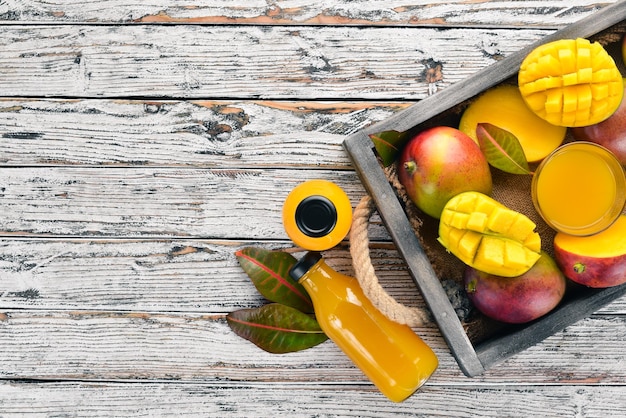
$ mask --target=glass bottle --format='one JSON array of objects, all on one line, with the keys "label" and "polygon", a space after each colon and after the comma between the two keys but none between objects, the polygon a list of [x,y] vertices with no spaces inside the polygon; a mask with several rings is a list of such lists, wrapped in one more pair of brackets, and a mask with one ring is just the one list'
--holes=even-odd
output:
[{"label": "glass bottle", "polygon": [[401,402],[411,395],[429,379],[438,366],[438,359],[429,346],[407,326],[392,321],[382,314],[363,293],[358,281],[354,278],[340,273],[328,266],[319,252],[309,252],[290,269],[290,276],[303,285],[312,299],[317,320],[321,328],[362,371],[382,393],[394,402]]}]

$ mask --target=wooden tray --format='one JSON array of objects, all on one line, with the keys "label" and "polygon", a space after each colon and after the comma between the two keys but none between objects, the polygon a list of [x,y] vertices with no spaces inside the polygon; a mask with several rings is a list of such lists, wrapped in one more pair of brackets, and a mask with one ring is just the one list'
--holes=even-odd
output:
[{"label": "wooden tray", "polygon": [[[603,289],[592,289],[582,288],[577,291],[569,291],[561,304],[549,314],[533,322],[519,326],[497,326],[489,336],[473,342],[457,315],[418,238],[412,228],[406,213],[378,159],[369,135],[388,130],[404,131],[424,129],[428,126],[450,124],[449,120],[462,105],[489,88],[516,77],[521,62],[531,50],[544,43],[559,39],[580,37],[592,39],[602,34],[623,33],[626,25],[626,1],[619,1],[576,23],[555,32],[487,68],[479,73],[431,96],[402,111],[390,118],[346,138],[343,145],[350,157],[364,185],[376,203],[377,209],[400,253],[407,263],[410,274],[421,292],[451,351],[463,372],[470,377],[478,375],[503,360],[541,341],[575,322],[588,316],[600,308],[626,293],[626,285]],[[621,64],[621,59],[612,54],[616,62]]]}]

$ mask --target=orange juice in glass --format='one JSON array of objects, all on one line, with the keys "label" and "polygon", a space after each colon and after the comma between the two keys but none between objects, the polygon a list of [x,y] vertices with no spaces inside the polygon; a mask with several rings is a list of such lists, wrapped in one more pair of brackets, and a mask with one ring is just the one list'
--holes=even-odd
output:
[{"label": "orange juice in glass", "polygon": [[555,230],[572,235],[586,236],[597,233],[609,227],[623,211],[626,200],[626,181],[623,168],[613,154],[602,146],[589,142],[580,141],[565,144],[558,148],[541,162],[534,174],[532,184],[532,196],[535,207],[544,220]]}]

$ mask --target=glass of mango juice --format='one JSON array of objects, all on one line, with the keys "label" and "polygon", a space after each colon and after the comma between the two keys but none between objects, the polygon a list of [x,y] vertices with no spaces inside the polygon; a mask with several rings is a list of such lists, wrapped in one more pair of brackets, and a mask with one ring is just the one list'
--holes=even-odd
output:
[{"label": "glass of mango juice", "polygon": [[590,142],[578,141],[564,144],[555,150],[542,161],[533,175],[532,186],[532,197],[535,208],[548,225],[557,231],[572,235],[585,236],[595,234],[609,227],[621,214],[626,203],[626,180],[623,167],[612,153],[604,147]]}]

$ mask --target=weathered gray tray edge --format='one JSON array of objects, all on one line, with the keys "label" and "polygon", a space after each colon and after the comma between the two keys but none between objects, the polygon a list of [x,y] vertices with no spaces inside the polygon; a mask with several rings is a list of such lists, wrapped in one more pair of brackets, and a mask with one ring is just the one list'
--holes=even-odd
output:
[{"label": "weathered gray tray edge", "polygon": [[531,50],[544,43],[559,39],[580,37],[587,38],[626,20],[626,0],[623,0],[607,7],[592,15],[547,36],[469,78],[464,80],[417,103],[386,120],[371,126],[346,138],[343,144],[363,184],[372,197],[381,217],[400,253],[407,263],[411,276],[422,294],[444,338],[463,373],[471,377],[481,374],[492,366],[548,337],[590,314],[626,293],[626,285],[607,289],[592,291],[585,299],[569,301],[540,320],[509,334],[489,340],[475,347],[471,343],[413,230],[406,215],[376,157],[369,134],[390,130],[406,131],[440,114],[515,75],[522,61]]}]

